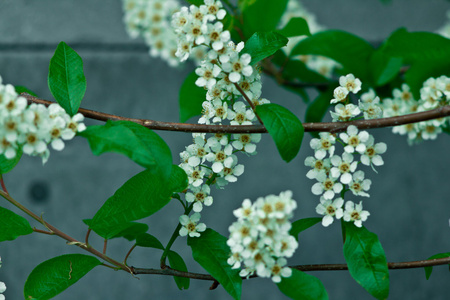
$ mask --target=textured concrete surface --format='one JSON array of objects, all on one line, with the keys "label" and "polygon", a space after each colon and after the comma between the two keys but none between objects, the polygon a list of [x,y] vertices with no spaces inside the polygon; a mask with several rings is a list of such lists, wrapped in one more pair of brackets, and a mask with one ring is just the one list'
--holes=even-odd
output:
[{"label": "textured concrete surface", "polygon": [[[404,138],[391,134],[389,129],[373,130],[377,140],[389,144],[384,166],[379,168],[379,174],[367,173],[372,182],[371,197],[364,202],[371,214],[366,227],[377,234],[383,245],[389,262],[424,259],[436,253],[449,251],[450,186],[448,180],[450,137],[443,134],[438,140],[409,148]],[[11,194],[56,227],[79,239],[84,239],[86,228],[81,220],[92,217],[105,200],[129,178],[143,169],[121,156],[109,153],[95,158],[84,139],[75,139],[61,152],[52,151],[49,162],[43,167],[39,159],[24,157],[16,169],[4,177]],[[143,53],[135,52],[107,51],[81,49],[88,86],[82,107],[132,117],[171,121],[178,120],[178,90],[185,76],[192,68],[173,69]],[[79,42],[114,43],[137,43],[128,38],[123,27],[120,1],[62,1],[0,0],[0,44],[41,43],[57,45],[62,39],[70,44]],[[240,157],[247,171],[236,182],[223,190],[213,190],[214,205],[203,213],[203,221],[226,236],[229,224],[234,221],[232,212],[244,198],[255,199],[260,196],[291,189],[299,203],[295,219],[314,216],[318,199],[310,191],[313,182],[305,177],[307,170],[303,164],[304,158],[312,153],[308,148],[310,137],[306,136],[299,156],[289,164],[282,162],[270,137],[264,136],[256,157]],[[316,13],[319,22],[329,27],[347,30],[370,40],[381,40],[401,25],[413,30],[435,30],[445,21],[445,12],[450,6],[448,1],[393,0],[391,5],[384,6],[377,1],[338,0],[305,1],[305,6]],[[124,273],[98,267],[54,299],[180,299],[230,299],[222,287],[209,292],[210,282],[192,281],[189,291],[178,291],[172,278],[156,276],[140,275],[139,280]],[[61,254],[82,252],[73,246],[68,246],[56,237],[34,234],[0,244],[3,266],[0,270],[0,278],[7,286],[6,299],[21,299],[24,282],[33,268],[42,261]],[[47,87],[48,63],[53,53],[49,51],[13,51],[3,49],[0,53],[0,73],[4,82],[27,86],[43,98],[52,99]],[[391,299],[447,299],[449,274],[446,267],[437,267],[429,281],[425,280],[423,269],[391,271]],[[290,264],[343,263],[340,226],[335,224],[328,228],[317,226],[301,235],[299,248]],[[314,272],[323,282],[332,299],[372,299],[346,272]],[[150,227],[149,232],[166,244],[182,210],[174,201],[146,221]],[[289,108],[300,116],[304,115],[305,107],[300,99],[265,79],[263,96]],[[244,281],[242,299],[284,299],[276,287],[264,279]],[[130,265],[157,268],[160,253],[156,250],[136,249],[129,260]],[[191,140],[188,134],[159,132],[171,148],[175,162],[179,154]],[[186,260],[190,271],[204,272],[193,260],[184,239],[180,238],[173,246]],[[122,240],[112,240],[106,253],[120,260],[132,244]],[[95,247],[102,248],[102,240],[92,235],[91,241]],[[1,206],[12,207],[1,200]]]}]

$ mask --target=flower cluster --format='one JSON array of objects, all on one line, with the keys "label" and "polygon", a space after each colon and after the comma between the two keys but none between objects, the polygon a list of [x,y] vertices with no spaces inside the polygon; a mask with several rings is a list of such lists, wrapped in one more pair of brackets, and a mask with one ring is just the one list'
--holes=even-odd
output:
[{"label": "flower cluster", "polygon": [[[123,0],[124,20],[128,34],[133,38],[142,37],[151,50],[149,52],[152,57],[159,57],[167,62],[171,66],[178,66],[180,62],[175,54],[177,50],[177,36],[170,24],[173,13],[180,10],[180,5],[178,1],[174,0]],[[204,48],[198,48],[197,53],[194,57],[203,57],[204,53]]]},{"label": "flower cluster", "polygon": [[[283,28],[288,23],[291,18],[299,17],[303,18],[307,21],[309,29],[312,34],[327,29],[318,23],[315,15],[310,12],[297,0],[290,0],[288,3],[287,8],[280,21],[279,28]],[[297,59],[305,63],[308,68],[328,78],[331,78],[333,71],[340,66],[337,62],[327,57],[316,55],[300,55],[292,57],[292,59]],[[304,37],[291,37],[290,36],[288,45],[282,50],[289,54],[292,50]]]},{"label": "flower cluster", "polygon": [[45,164],[49,156],[48,143],[54,149],[60,151],[65,147],[64,141],[72,139],[78,131],[82,131],[87,127],[81,122],[85,119],[82,114],[78,113],[71,118],[59,104],[51,104],[48,108],[41,104],[34,104],[28,105],[26,99],[18,95],[13,86],[9,84],[3,85],[0,76],[0,154],[2,154],[8,159],[12,159],[16,157],[20,151],[32,156],[40,156]]},{"label": "flower cluster", "polygon": [[[349,200],[344,204],[343,196],[348,190],[355,196],[369,197],[368,191],[371,185],[371,180],[365,178],[365,173],[361,170],[357,170],[359,163],[371,167],[376,173],[375,166],[380,166],[384,164],[381,154],[385,152],[387,147],[385,143],[374,143],[374,137],[366,131],[359,131],[356,126],[350,125],[346,131],[338,135],[325,132],[319,133],[319,138],[313,138],[310,143],[311,148],[315,151],[314,156],[305,158],[305,165],[311,168],[305,176],[318,181],[312,187],[312,193],[320,197],[320,202],[316,208],[317,213],[324,216],[322,220],[323,227],[333,223],[334,219],[344,218],[346,222],[352,222],[360,228],[369,215],[369,212],[362,210],[362,201],[358,205]],[[335,108],[335,112],[331,112],[334,121],[347,121],[357,116],[363,111],[367,120],[375,116],[366,109],[370,106],[373,111],[377,111],[376,116],[380,115],[382,111],[379,105],[379,99],[372,90],[362,95],[358,106],[349,103],[348,92],[356,93],[361,90],[361,81],[349,74],[339,78],[340,87],[336,88],[331,103],[338,103]],[[335,154],[336,142],[342,144],[344,150],[342,155]],[[344,100],[347,104],[341,104]]]},{"label": "flower cluster", "polygon": [[292,212],[297,206],[296,202],[292,198],[292,191],[285,191],[278,196],[272,195],[258,198],[254,204],[248,199],[244,200],[241,207],[234,211],[234,215],[239,219],[229,227],[230,235],[227,243],[230,247],[232,253],[227,262],[234,268],[243,268],[240,273],[240,276],[250,276],[255,273],[261,277],[271,277],[273,281],[277,283],[281,281],[281,277],[287,277],[291,276],[292,270],[285,266],[287,262],[285,258],[290,258],[298,247],[298,243],[294,237],[289,234],[291,225],[288,219],[292,217]]},{"label": "flower cluster", "polygon": [[[438,78],[430,78],[424,82],[423,86],[420,91],[420,99],[416,101],[407,84],[403,84],[400,89],[393,89],[393,98],[383,99],[384,117],[390,117],[425,111],[433,109],[450,104],[450,78],[446,76],[441,76]],[[438,134],[442,133],[443,129],[450,128],[450,118],[441,118],[428,121],[424,121],[416,123],[397,126],[393,128],[393,132],[398,134],[407,136],[409,144],[419,143],[424,140],[436,139]]]},{"label": "flower cluster", "polygon": [[[244,47],[243,41],[236,46],[230,39],[230,32],[223,29],[222,20],[226,13],[220,1],[205,0],[205,5],[184,7],[173,15],[172,23],[178,36],[178,48],[176,55],[182,60],[186,60],[199,45],[210,49],[203,60],[195,71],[199,77],[196,81],[196,85],[203,88],[207,91],[205,100],[202,105],[203,109],[202,114],[198,122],[202,124],[223,124],[227,122],[232,125],[251,125],[256,119],[256,115],[248,104],[242,101],[242,96],[246,97],[253,105],[257,105],[270,102],[265,99],[260,99],[261,93],[261,77],[257,69],[250,65],[251,57],[248,53],[240,53]],[[231,182],[235,182],[244,171],[244,166],[238,163],[238,157],[234,154],[239,151],[251,155],[256,154],[256,145],[261,139],[261,134],[219,134],[211,135],[195,133],[193,137],[193,144],[189,145],[180,155],[181,161],[180,166],[188,173],[189,184],[185,199],[192,205],[194,212],[198,213],[202,211],[204,206],[209,206],[214,202],[210,192],[210,185],[215,184],[219,189]],[[183,232],[188,228],[183,224]],[[188,216],[182,216],[185,222]]]},{"label": "flower cluster", "polygon": [[[4,291],[5,293],[6,287],[5,283],[0,281],[0,300],[5,300],[5,296],[3,295]],[[1,266],[1,256],[0,258],[0,268]]]}]

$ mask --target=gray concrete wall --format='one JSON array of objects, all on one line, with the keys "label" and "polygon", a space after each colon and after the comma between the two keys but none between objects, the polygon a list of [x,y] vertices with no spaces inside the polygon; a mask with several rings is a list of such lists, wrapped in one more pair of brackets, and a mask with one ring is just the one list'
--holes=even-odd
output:
[{"label": "gray concrete wall", "polygon": [[[4,82],[26,86],[45,99],[52,99],[47,87],[48,64],[53,51],[29,47],[13,50],[10,46],[24,43],[57,45],[62,39],[70,45],[80,42],[99,42],[100,49],[75,48],[83,58],[88,87],[82,107],[125,116],[170,121],[178,121],[178,89],[191,67],[171,69],[164,62],[150,58],[145,52],[108,50],[109,43],[141,45],[139,41],[131,41],[124,32],[120,0],[100,1],[0,0],[0,73]],[[437,253],[449,251],[450,186],[448,180],[450,137],[444,134],[438,140],[412,147],[408,146],[404,138],[392,134],[388,128],[373,131],[377,140],[389,144],[384,166],[379,168],[379,174],[368,175],[372,181],[371,198],[364,202],[371,215],[365,226],[379,236],[389,261],[420,260]],[[143,169],[121,156],[109,153],[95,158],[84,139],[74,139],[63,152],[52,151],[49,162],[43,167],[39,158],[24,157],[15,170],[4,177],[11,194],[50,223],[78,239],[84,240],[86,229],[81,220],[92,217],[105,200],[129,178]],[[305,177],[304,158],[312,153],[308,146],[310,137],[306,136],[299,156],[288,165],[281,160],[271,139],[266,135],[260,144],[257,157],[239,159],[245,163],[246,171],[235,184],[230,185],[224,190],[213,190],[215,204],[204,212],[203,221],[224,235],[228,235],[227,227],[234,221],[232,210],[238,207],[244,198],[255,199],[260,196],[291,189],[299,203],[295,219],[316,216],[314,209],[319,200],[310,191],[313,182]],[[448,1],[393,0],[391,5],[381,5],[379,1],[335,0],[305,1],[305,6],[318,15],[318,21],[328,27],[347,30],[370,40],[381,40],[401,25],[413,30],[435,30],[444,22],[446,9],[450,9]],[[171,277],[140,275],[138,280],[123,272],[114,272],[99,266],[55,299],[180,299],[230,299],[222,287],[209,292],[210,282],[192,281],[189,291],[178,291]],[[34,234],[0,244],[3,266],[0,270],[0,278],[7,286],[6,299],[20,299],[26,277],[37,264],[56,255],[82,252],[74,246],[67,246],[62,240],[52,236]],[[425,280],[423,269],[391,271],[391,299],[448,299],[448,271],[446,267],[437,267],[429,281]],[[293,264],[344,263],[339,223],[327,228],[317,226],[301,235],[299,250],[289,262]],[[372,299],[346,272],[313,272],[322,280],[332,299]],[[149,232],[166,244],[182,210],[174,201],[146,221],[150,227]],[[305,107],[300,99],[276,86],[270,79],[265,79],[263,96],[272,101],[288,107],[300,116],[304,115]],[[284,299],[276,287],[267,280],[253,279],[243,283],[243,299]],[[130,265],[157,268],[160,254],[157,250],[136,249],[129,260]],[[158,132],[171,147],[175,162],[179,154],[191,140],[188,134]],[[181,238],[173,246],[185,259],[191,271],[204,272],[193,260],[185,239]],[[109,245],[107,254],[120,260],[132,244],[114,239]],[[39,200],[32,194],[41,189],[47,190],[48,196]],[[101,249],[102,241],[91,234],[91,243]],[[12,208],[4,200],[2,206]],[[87,124],[100,124],[90,120]]]}]

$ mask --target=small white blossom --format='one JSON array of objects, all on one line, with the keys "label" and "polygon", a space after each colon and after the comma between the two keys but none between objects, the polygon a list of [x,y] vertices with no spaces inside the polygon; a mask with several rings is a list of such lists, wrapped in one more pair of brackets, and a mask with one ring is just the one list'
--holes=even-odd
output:
[{"label": "small white blossom", "polygon": [[360,196],[369,197],[369,193],[365,193],[370,189],[371,184],[371,180],[367,179],[364,179],[364,172],[360,170],[356,171],[353,175],[352,180],[348,185],[351,192],[356,196]]},{"label": "small white blossom", "polygon": [[384,162],[380,154],[381,154],[385,153],[387,149],[387,145],[384,143],[380,143],[374,144],[374,139],[372,135],[370,135],[368,140],[366,144],[366,148],[365,152],[361,155],[361,163],[368,166],[371,165],[375,172],[374,165],[376,166],[380,166],[384,164]]},{"label": "small white blossom", "polygon": [[362,210],[362,202],[359,202],[361,203],[355,205],[352,201],[347,201],[345,205],[345,209],[343,217],[345,222],[354,222],[355,226],[360,227],[362,227],[362,222],[366,221],[368,217],[370,214],[368,211]]},{"label": "small white blossom", "polygon": [[348,75],[339,77],[339,81],[340,85],[345,88],[350,92],[354,93],[354,94],[358,93],[361,89],[361,81],[352,74],[348,74]]},{"label": "small white blossom", "polygon": [[334,91],[334,99],[331,100],[330,103],[333,104],[340,102],[342,102],[346,99],[349,92],[347,89],[347,88],[340,86],[342,87],[337,87]]},{"label": "small white blossom", "polygon": [[201,236],[199,232],[202,232],[206,230],[206,224],[202,223],[197,224],[200,219],[201,214],[197,212],[193,214],[190,217],[186,215],[183,215],[179,217],[179,221],[182,226],[179,232],[180,236],[185,236],[189,234],[190,237],[197,237]]},{"label": "small white blossom", "polygon": [[322,224],[325,228],[326,227],[332,224],[334,220],[334,218],[339,219],[343,217],[343,211],[342,207],[344,203],[344,201],[342,198],[338,198],[333,201],[331,199],[327,199],[321,198],[320,203],[317,205],[316,210],[317,213],[324,216],[322,219]]},{"label": "small white blossom", "polygon": [[366,144],[364,144],[368,141],[369,137],[369,132],[365,131],[358,132],[358,128],[354,125],[350,125],[347,129],[347,133],[342,133],[339,135],[342,140],[347,144],[344,148],[345,151],[349,153],[354,153],[355,151],[361,154],[362,153],[366,150]]},{"label": "small white blossom", "polygon": [[340,121],[349,121],[351,118],[355,117],[361,113],[361,112],[357,105],[351,104],[344,105],[340,103],[335,106],[335,112],[331,111],[330,113],[332,117],[333,122]]},{"label": "small white blossom", "polygon": [[342,157],[335,155],[330,159],[333,166],[330,171],[332,176],[336,178],[340,178],[340,182],[344,184],[349,184],[352,179],[352,174],[355,170],[358,162],[354,161],[354,156],[347,152],[343,152]]}]

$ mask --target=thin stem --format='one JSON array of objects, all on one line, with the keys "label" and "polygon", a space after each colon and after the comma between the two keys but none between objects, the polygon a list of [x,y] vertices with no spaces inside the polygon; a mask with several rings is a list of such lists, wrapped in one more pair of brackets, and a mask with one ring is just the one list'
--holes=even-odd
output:
[{"label": "thin stem", "polygon": [[[160,260],[160,265],[161,269],[163,269],[167,268],[166,262],[166,258],[169,252],[171,247],[179,235],[179,232],[182,226],[179,222],[173,233],[166,247],[165,248]],[[191,205],[186,208],[184,214],[187,215],[191,212],[194,203],[191,204]]]},{"label": "thin stem", "polygon": [[54,232],[42,230],[35,228],[33,228],[33,231],[36,232],[49,235],[54,235]]},{"label": "thin stem", "polygon": [[131,253],[137,245],[138,244],[134,244],[131,248],[127,253],[124,259],[123,264],[126,265],[127,265],[127,260]]},{"label": "thin stem", "polygon": [[89,236],[91,232],[91,228],[88,228],[85,239],[85,243],[88,247],[89,245],[88,241],[89,237]]},{"label": "thin stem", "polygon": [[242,95],[243,97],[248,103],[251,107],[260,123],[263,125],[263,123],[259,116],[258,116],[256,112],[256,108],[252,101],[249,98],[240,86],[236,83],[234,83],[235,86]]},{"label": "thin stem", "polygon": [[[79,110],[85,117],[101,121],[114,120],[122,120],[134,122],[150,129],[157,130],[185,132],[208,133],[267,133],[266,128],[262,125],[211,125],[180,123],[164,122],[152,120],[128,118],[81,108]],[[450,116],[450,105],[446,105],[432,110],[416,113],[400,116],[386,118],[366,120],[359,120],[347,122],[327,122],[303,123],[304,132],[328,132],[335,133],[345,131],[348,126],[353,125],[360,129],[368,129],[389,127],[414,123]],[[31,103],[39,103],[47,106],[55,102],[40,99],[27,94],[22,93],[21,96],[25,97]]]},{"label": "thin stem", "polygon": [[107,245],[107,241],[109,240],[105,239],[104,238],[103,252],[103,254],[106,254]]},{"label": "thin stem", "polygon": [[0,180],[1,186],[4,192],[6,192],[8,195],[9,193],[6,188],[2,174],[0,174]]}]

